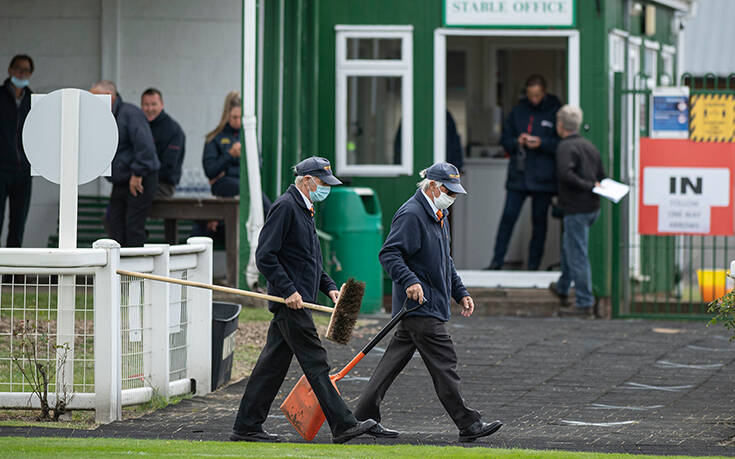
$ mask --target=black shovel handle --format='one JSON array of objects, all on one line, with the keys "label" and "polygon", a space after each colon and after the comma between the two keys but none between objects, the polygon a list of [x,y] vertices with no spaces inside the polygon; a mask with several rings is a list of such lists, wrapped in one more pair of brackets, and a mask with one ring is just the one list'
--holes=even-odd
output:
[{"label": "black shovel handle", "polygon": [[398,323],[407,313],[418,310],[426,301],[424,299],[424,303],[420,303],[407,309],[408,296],[403,304],[402,308],[383,328],[370,342],[368,342],[362,350],[362,354],[366,354],[384,338]]}]

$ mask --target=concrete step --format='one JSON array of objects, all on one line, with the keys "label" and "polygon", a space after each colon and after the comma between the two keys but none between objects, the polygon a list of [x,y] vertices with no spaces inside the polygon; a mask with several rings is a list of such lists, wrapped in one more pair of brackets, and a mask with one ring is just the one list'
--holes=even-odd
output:
[{"label": "concrete step", "polygon": [[[470,288],[469,291],[475,303],[475,314],[487,316],[547,317],[558,316],[560,304],[558,298],[547,289],[517,288]],[[570,301],[574,300],[573,293],[570,297]]]}]

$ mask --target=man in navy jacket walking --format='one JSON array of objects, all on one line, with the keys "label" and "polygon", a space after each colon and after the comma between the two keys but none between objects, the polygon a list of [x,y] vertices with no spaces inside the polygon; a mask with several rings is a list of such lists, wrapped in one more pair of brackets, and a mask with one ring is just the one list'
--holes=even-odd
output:
[{"label": "man in navy jacket walking", "polygon": [[310,311],[303,308],[302,301],[315,302],[319,291],[327,294],[336,304],[339,292],[333,280],[323,271],[321,251],[313,217],[313,202],[323,201],[329,193],[330,185],[342,184],[332,173],[329,161],[319,157],[310,157],[295,165],[296,181],[272,205],[260,234],[256,254],[257,267],[267,280],[269,294],[285,298],[286,304],[269,302],[269,309],[274,315],[268,331],[266,343],[252,372],[242,399],[230,439],[234,441],[278,441],[278,437],[266,432],[262,426],[266,419],[271,405],[288,371],[292,359],[295,354],[330,426],[334,443],[342,443],[365,433],[376,424],[373,420],[357,421],[331,382],[326,352],[319,339]]},{"label": "man in navy jacket walking", "polygon": [[379,423],[368,432],[377,437],[389,438],[398,436],[399,432],[385,428],[380,423],[380,403],[389,387],[417,349],[432,378],[436,392],[444,407],[458,428],[460,441],[470,441],[492,434],[503,425],[498,421],[488,423],[482,422],[480,413],[466,406],[460,391],[460,378],[456,371],[457,360],[454,345],[443,324],[450,319],[450,303],[452,298],[460,305],[462,316],[470,317],[474,309],[474,304],[456,271],[450,253],[450,234],[447,208],[454,202],[456,194],[467,194],[460,182],[460,174],[454,165],[440,162],[421,172],[422,179],[417,192],[395,213],[390,232],[379,255],[380,262],[393,280],[392,312],[395,316],[406,302],[423,304],[421,308],[403,318],[359,401],[354,415],[359,419],[374,419]]}]

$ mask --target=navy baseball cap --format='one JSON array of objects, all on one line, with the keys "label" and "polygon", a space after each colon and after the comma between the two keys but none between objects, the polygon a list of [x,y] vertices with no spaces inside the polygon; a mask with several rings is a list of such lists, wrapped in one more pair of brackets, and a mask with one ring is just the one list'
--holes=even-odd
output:
[{"label": "navy baseball cap", "polygon": [[460,179],[460,174],[457,168],[452,164],[444,162],[438,162],[426,169],[426,178],[441,182],[446,188],[452,192],[462,194],[466,194],[466,191],[461,184]]},{"label": "navy baseball cap", "polygon": [[333,186],[340,185],[343,183],[332,174],[330,162],[326,158],[313,156],[298,163],[295,167],[296,176],[302,176],[309,175],[318,177],[327,184]]}]

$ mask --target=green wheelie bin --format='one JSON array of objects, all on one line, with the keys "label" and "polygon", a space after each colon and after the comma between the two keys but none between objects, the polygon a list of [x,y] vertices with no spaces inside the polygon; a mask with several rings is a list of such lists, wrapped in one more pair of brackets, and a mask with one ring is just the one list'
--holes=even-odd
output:
[{"label": "green wheelie bin", "polygon": [[332,187],[329,198],[322,204],[323,222],[322,230],[332,236],[331,249],[336,256],[337,263],[331,267],[331,275],[339,287],[350,277],[365,282],[366,287],[361,310],[362,313],[375,313],[380,311],[382,305],[383,289],[382,268],[377,257],[383,242],[382,213],[377,195],[373,189],[361,187]]}]

